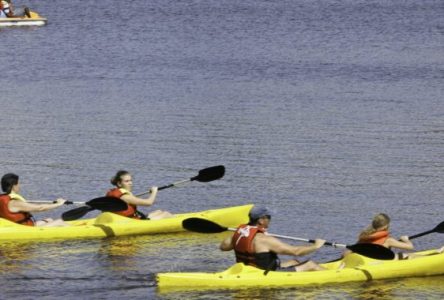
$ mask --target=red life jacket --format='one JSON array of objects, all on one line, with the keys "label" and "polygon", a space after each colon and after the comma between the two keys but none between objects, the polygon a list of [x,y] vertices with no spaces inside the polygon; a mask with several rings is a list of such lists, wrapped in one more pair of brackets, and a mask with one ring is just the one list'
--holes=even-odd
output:
[{"label": "red life jacket", "polygon": [[370,235],[365,237],[361,237],[358,242],[359,243],[367,243],[383,245],[385,242],[389,237],[389,232],[385,230],[381,231],[378,231]]},{"label": "red life jacket", "polygon": [[234,247],[235,254],[237,262],[241,262],[245,264],[267,270],[276,270],[279,265],[277,256],[274,252],[256,253],[253,244],[253,240],[257,233],[266,233],[265,229],[256,226],[244,225],[240,225],[236,231],[233,235],[232,240]]},{"label": "red life jacket", "polygon": [[15,213],[10,211],[8,207],[9,202],[12,200],[9,195],[5,194],[1,195],[0,196],[0,217],[1,217],[13,222],[24,225],[33,226],[35,225],[33,220],[33,216],[30,213],[26,212],[21,212]]},{"label": "red life jacket", "polygon": [[[113,212],[119,215],[132,218],[140,219],[140,218],[136,212],[137,212],[137,206],[131,204],[127,204],[128,206],[126,210],[119,211]],[[107,192],[106,196],[111,197],[118,198],[120,199],[122,195],[124,195],[125,194],[121,192],[119,188],[113,188]]]}]

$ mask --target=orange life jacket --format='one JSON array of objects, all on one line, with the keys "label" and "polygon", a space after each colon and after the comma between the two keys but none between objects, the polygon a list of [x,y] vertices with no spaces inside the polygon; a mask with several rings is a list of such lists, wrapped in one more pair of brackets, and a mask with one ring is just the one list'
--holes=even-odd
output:
[{"label": "orange life jacket", "polygon": [[277,256],[274,252],[256,253],[253,244],[253,240],[257,233],[264,233],[267,231],[261,227],[246,225],[240,225],[237,229],[232,238],[232,242],[233,244],[237,262],[241,262],[247,265],[251,265],[262,269],[271,270],[276,270],[279,265],[279,262]]},{"label": "orange life jacket", "polygon": [[367,243],[383,245],[385,242],[389,237],[389,232],[385,230],[381,231],[378,231],[370,235],[365,237],[361,237],[358,242],[359,243]]},{"label": "orange life jacket", "polygon": [[1,195],[0,196],[0,217],[4,218],[13,222],[24,225],[33,226],[35,225],[33,218],[33,217],[30,213],[26,212],[21,212],[15,213],[10,211],[8,207],[9,202],[12,200],[9,195],[5,194]]},{"label": "orange life jacket", "polygon": [[[137,206],[129,204],[127,204],[128,206],[126,210],[119,211],[113,212],[115,213],[122,216],[133,218],[140,219],[139,215],[135,212],[137,212]],[[107,192],[106,196],[111,197],[118,198],[120,199],[122,195],[124,195],[125,194],[121,192],[119,188],[113,188]]]}]

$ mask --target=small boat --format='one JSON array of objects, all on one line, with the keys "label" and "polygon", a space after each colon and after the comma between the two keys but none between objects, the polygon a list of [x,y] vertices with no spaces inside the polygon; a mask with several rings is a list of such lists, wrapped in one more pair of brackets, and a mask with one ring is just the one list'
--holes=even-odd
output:
[{"label": "small boat", "polygon": [[0,18],[0,27],[19,26],[43,26],[47,24],[47,19],[40,16],[37,12],[30,11],[31,17],[22,17],[4,18]]},{"label": "small boat", "polygon": [[181,232],[185,231],[182,225],[182,221],[187,218],[196,217],[208,219],[229,226],[235,226],[248,221],[248,214],[253,205],[249,204],[247,205],[237,206],[215,209],[189,213],[177,214],[170,218],[155,220],[141,220],[128,218],[109,212],[104,212],[98,215],[96,218],[71,221],[66,222],[72,226],[60,227],[43,227],[27,226],[19,224],[0,218],[0,242],[5,241],[38,240],[51,240],[58,239],[62,240],[73,239],[100,238],[115,236],[142,235],[151,234],[170,233]]},{"label": "small boat", "polygon": [[418,256],[413,259],[399,260],[376,260],[353,253],[340,260],[323,264],[320,264],[328,269],[322,271],[302,272],[272,271],[265,274],[264,270],[259,269],[239,263],[222,272],[214,273],[157,273],[157,280],[160,291],[187,289],[205,290],[210,289],[278,287],[278,288],[340,283],[395,278],[432,276],[444,274],[444,253],[438,253],[437,249],[413,253]]}]

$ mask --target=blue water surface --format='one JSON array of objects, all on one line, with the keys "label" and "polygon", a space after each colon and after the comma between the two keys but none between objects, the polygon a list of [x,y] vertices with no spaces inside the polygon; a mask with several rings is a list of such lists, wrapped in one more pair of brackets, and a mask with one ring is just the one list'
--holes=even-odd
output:
[{"label": "blue water surface", "polygon": [[[42,1],[30,0],[24,3],[48,19],[48,26],[28,28],[0,28],[0,59],[0,173],[14,172],[20,175],[23,195],[29,199],[52,199],[63,197],[70,200],[85,201],[102,195],[110,188],[109,179],[119,168],[133,172],[137,192],[195,176],[198,170],[214,165],[224,164],[227,172],[222,180],[209,183],[190,183],[185,186],[160,192],[155,207],[178,213],[250,203],[270,206],[275,212],[271,229],[275,233],[310,238],[320,237],[343,243],[354,243],[358,234],[377,212],[387,212],[392,218],[393,236],[410,235],[431,229],[443,220],[442,210],[444,167],[444,30],[442,1],[346,0],[308,1],[266,0],[163,0],[118,2],[114,1]],[[155,273],[171,271],[220,271],[232,265],[233,254],[219,252],[218,243],[225,235],[188,234],[111,238],[102,240],[43,243],[7,243],[0,245],[0,299],[47,299],[113,299],[117,298],[154,299],[291,299],[295,298],[328,299],[439,299],[444,293],[441,277],[387,281],[298,289],[234,290],[162,293],[155,287]],[[414,240],[417,250],[444,246],[443,237],[435,233]],[[338,258],[341,250],[325,247],[310,257],[318,262]],[[59,217],[63,209],[37,215]]]}]

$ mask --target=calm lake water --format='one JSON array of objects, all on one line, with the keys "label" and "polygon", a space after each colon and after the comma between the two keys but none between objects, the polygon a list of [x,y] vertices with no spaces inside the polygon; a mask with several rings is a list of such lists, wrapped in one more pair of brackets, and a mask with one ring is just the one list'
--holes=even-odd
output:
[{"label": "calm lake water", "polygon": [[[374,214],[382,211],[392,216],[392,235],[412,235],[433,228],[443,220],[442,208],[444,189],[444,6],[441,0],[371,1],[351,0],[299,1],[163,0],[118,2],[114,1],[42,1],[30,0],[25,3],[49,20],[48,26],[37,28],[0,28],[0,87],[1,116],[0,121],[0,173],[14,172],[20,175],[23,195],[29,199],[52,199],[59,197],[82,202],[103,195],[110,186],[109,179],[119,168],[133,172],[137,192],[195,176],[198,170],[223,163],[227,170],[224,179],[208,183],[194,183],[160,192],[155,208],[184,212],[250,203],[266,205],[275,211],[271,232],[307,238],[321,237],[331,241],[353,244],[359,231],[367,225]],[[44,243],[1,243],[0,248],[0,299],[112,299],[119,298],[150,299],[419,299],[441,299],[444,294],[443,277],[396,280],[291,289],[239,290],[160,293],[155,284],[155,273],[170,271],[221,271],[233,263],[233,254],[218,252],[218,243],[225,235],[177,234]],[[414,240],[417,249],[427,249],[444,245],[443,235],[431,234]],[[311,257],[318,262],[338,258],[340,250],[325,247]],[[66,208],[39,215],[58,217]]]}]

